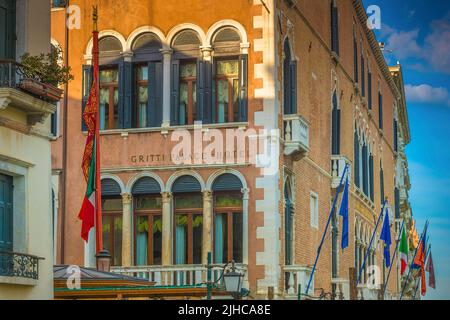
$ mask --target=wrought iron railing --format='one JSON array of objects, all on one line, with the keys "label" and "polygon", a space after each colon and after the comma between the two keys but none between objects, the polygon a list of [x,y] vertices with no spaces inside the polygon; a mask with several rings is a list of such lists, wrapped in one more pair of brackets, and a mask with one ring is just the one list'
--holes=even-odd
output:
[{"label": "wrought iron railing", "polygon": [[10,87],[12,88],[19,87],[23,79],[33,79],[39,81],[39,79],[34,75],[26,73],[22,65],[14,60],[0,60],[0,87]]},{"label": "wrought iron railing", "polygon": [[14,277],[18,277],[39,280],[39,260],[43,260],[44,258],[39,257],[31,255],[13,252],[0,251],[0,276]]}]

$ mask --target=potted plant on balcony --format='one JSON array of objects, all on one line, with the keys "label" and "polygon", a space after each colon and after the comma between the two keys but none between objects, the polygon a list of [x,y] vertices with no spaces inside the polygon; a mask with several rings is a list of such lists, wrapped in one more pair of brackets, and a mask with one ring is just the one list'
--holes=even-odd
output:
[{"label": "potted plant on balcony", "polygon": [[71,67],[62,66],[59,62],[62,51],[60,47],[53,47],[53,49],[50,53],[37,55],[33,56],[27,53],[22,56],[21,61],[20,70],[23,76],[20,85],[20,87],[24,90],[51,102],[58,102],[61,98],[63,91],[57,87],[72,80]]}]

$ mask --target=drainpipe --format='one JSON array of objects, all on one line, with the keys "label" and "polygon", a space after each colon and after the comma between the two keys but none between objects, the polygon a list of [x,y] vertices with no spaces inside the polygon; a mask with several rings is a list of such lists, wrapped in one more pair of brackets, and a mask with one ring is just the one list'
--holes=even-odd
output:
[{"label": "drainpipe", "polygon": [[[64,101],[63,124],[63,135],[62,168],[62,180],[61,187],[62,185],[61,206],[61,250],[60,254],[61,264],[65,264],[65,238],[66,204],[66,190],[67,168],[67,154],[68,128],[67,130],[68,122],[68,83],[66,83],[64,87]],[[67,17],[67,9],[69,5],[69,0],[67,0],[65,6],[65,12],[66,18],[64,19],[65,39],[64,64],[66,67],[69,66],[69,49],[69,31],[68,27],[66,23]]]}]

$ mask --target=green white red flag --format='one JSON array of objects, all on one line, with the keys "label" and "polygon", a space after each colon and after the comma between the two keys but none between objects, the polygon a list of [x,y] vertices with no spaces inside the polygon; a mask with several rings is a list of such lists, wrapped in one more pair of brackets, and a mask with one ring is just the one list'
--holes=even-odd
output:
[{"label": "green white red flag", "polygon": [[89,95],[83,114],[83,120],[87,129],[87,137],[82,162],[82,170],[87,183],[86,191],[81,209],[78,218],[82,221],[81,236],[87,243],[90,230],[95,226],[96,234],[96,252],[102,249],[101,197],[100,166],[99,125],[98,113],[99,108],[99,59],[97,21],[97,9],[94,7],[94,15],[93,48],[92,54],[93,68],[92,84]]},{"label": "green white red flag", "polygon": [[401,267],[401,275],[404,275],[408,266],[408,241],[405,228],[403,228],[400,243],[399,251],[400,255]]}]

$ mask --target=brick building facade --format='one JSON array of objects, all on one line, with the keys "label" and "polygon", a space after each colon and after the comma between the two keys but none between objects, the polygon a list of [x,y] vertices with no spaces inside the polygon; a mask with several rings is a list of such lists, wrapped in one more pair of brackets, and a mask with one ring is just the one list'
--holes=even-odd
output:
[{"label": "brick building facade", "polygon": [[[404,215],[396,207],[397,190],[405,184],[397,181],[398,136],[404,145],[410,142],[402,82],[395,82],[372,32],[366,26],[367,17],[360,0],[314,1],[257,0],[207,1],[132,1],[98,0],[99,14],[101,81],[101,141],[102,193],[104,197],[104,241],[113,255],[114,271],[144,276],[165,284],[193,284],[201,282],[208,252],[212,252],[214,262],[220,264],[232,259],[246,272],[245,285],[255,297],[267,298],[269,287],[280,298],[296,297],[298,287],[305,289],[343,169],[348,163],[350,184],[349,219],[349,248],[340,251],[340,219],[335,219],[325,239],[314,280],[314,289],[337,290],[349,297],[349,268],[360,266],[385,197],[388,201],[394,239],[396,224]],[[53,144],[53,168],[57,202],[57,262],[91,266],[94,247],[84,244],[79,234],[81,225],[77,218],[85,186],[80,166],[85,136],[80,118],[89,85],[92,43],[90,22],[92,1],[74,0],[69,2],[81,16],[81,29],[64,30],[65,8],[54,8],[52,12],[52,44],[61,46],[76,78],[67,87],[66,106],[61,106],[57,136]],[[213,153],[217,161],[204,161],[212,135],[222,138],[230,153]],[[381,242],[368,254],[370,263],[379,267],[380,277],[384,277]],[[193,141],[188,154],[174,154],[180,136]],[[388,284],[388,295],[396,295],[399,285],[398,272],[394,271]],[[369,276],[365,275],[359,292],[368,299],[376,294],[367,286]],[[248,135],[242,144],[226,139],[227,133]],[[170,273],[170,281],[163,277]]]}]

